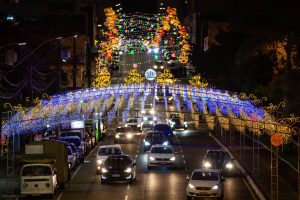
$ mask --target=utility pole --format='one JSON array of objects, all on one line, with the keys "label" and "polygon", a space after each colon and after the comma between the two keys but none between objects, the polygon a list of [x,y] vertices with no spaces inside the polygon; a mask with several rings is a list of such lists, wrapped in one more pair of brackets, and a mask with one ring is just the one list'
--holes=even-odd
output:
[{"label": "utility pole", "polygon": [[77,36],[76,34],[73,38],[73,68],[72,72],[73,82],[73,90],[76,90],[77,86],[76,82],[77,74],[77,62],[76,47],[77,49],[76,44],[76,40]]},{"label": "utility pole", "polygon": [[56,66],[57,74],[57,93],[60,94],[60,90],[61,78],[61,54],[60,56],[61,50],[61,45],[62,45],[60,40],[58,40],[58,44],[57,57],[57,62]]}]

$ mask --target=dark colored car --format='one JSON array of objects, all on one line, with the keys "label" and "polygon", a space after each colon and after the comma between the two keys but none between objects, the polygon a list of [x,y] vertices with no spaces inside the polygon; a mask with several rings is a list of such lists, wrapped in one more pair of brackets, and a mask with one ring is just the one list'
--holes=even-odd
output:
[{"label": "dark colored car", "polygon": [[144,140],[144,152],[147,151],[149,151],[151,148],[151,146],[157,144],[168,145],[170,144],[170,140],[164,133],[160,132],[149,132],[146,136]]},{"label": "dark colored car", "polygon": [[132,142],[134,141],[134,137],[132,129],[130,126],[122,126],[124,127],[120,127],[116,128],[115,132],[115,136],[114,141],[115,143],[124,142]]},{"label": "dark colored car", "polygon": [[186,122],[182,122],[182,121],[179,116],[180,115],[171,115],[171,118],[169,119],[169,123],[171,127],[173,130],[178,129],[182,129],[182,128],[186,130],[187,129],[187,125]]},{"label": "dark colored car", "polygon": [[208,150],[203,158],[203,168],[217,169],[221,169],[223,173],[227,174],[228,173],[232,173],[233,171],[234,166],[233,163],[233,159],[231,159],[229,155],[226,151],[222,150]]},{"label": "dark colored car", "polygon": [[65,137],[60,137],[59,140],[62,141],[75,144],[76,146],[76,152],[81,163],[85,162],[84,161],[84,152],[80,138],[76,136],[67,136]]},{"label": "dark colored car", "polygon": [[112,155],[107,158],[104,163],[102,168],[101,169],[101,184],[103,184],[107,183],[111,181],[129,181],[127,182],[132,183],[135,181],[136,177],[136,164],[131,157],[132,156],[126,155]]},{"label": "dark colored car", "polygon": [[165,134],[165,136],[167,136],[171,144],[173,143],[173,131],[171,127],[167,124],[155,124],[153,128],[153,132],[160,132]]}]

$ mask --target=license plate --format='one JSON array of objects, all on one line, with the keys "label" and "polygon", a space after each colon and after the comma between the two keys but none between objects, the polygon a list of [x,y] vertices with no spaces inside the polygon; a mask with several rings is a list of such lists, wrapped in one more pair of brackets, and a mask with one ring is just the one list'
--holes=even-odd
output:
[{"label": "license plate", "polygon": [[120,174],[112,174],[112,177],[117,178],[115,177],[120,177]]},{"label": "license plate", "polygon": [[197,195],[204,196],[202,195],[207,195],[207,193],[201,192]]}]

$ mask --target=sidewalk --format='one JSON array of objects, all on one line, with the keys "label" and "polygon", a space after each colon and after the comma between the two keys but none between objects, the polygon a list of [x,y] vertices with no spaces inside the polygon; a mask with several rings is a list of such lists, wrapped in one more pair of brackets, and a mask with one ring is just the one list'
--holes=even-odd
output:
[{"label": "sidewalk", "polygon": [[[214,133],[214,136],[218,138],[232,153],[239,161],[244,168],[249,174],[256,184],[265,195],[266,199],[270,199],[271,197],[271,152],[262,146],[263,145],[255,146],[254,150],[257,152],[259,147],[259,154],[257,153],[253,153],[253,142],[250,137],[245,136],[245,147],[244,144],[244,137],[241,138],[241,147],[240,144],[240,133],[236,132],[237,133],[232,133],[231,140],[230,144],[229,133],[223,135],[223,137],[218,133]],[[298,180],[298,173],[287,164],[279,159],[278,178],[278,199],[283,200],[297,200],[298,198],[297,190]],[[260,168],[256,170],[255,164]]]}]

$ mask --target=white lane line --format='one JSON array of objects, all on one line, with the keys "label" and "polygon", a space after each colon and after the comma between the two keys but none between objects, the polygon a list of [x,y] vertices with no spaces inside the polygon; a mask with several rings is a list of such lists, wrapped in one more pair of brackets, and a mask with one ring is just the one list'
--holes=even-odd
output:
[{"label": "white lane line", "polygon": [[128,200],[128,195],[125,195],[125,200]]},{"label": "white lane line", "polygon": [[130,188],[130,184],[127,185],[127,190],[131,189]]},{"label": "white lane line", "polygon": [[184,155],[182,153],[182,157],[184,160]]}]

